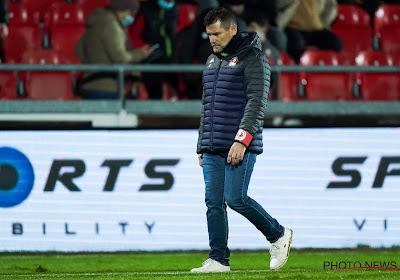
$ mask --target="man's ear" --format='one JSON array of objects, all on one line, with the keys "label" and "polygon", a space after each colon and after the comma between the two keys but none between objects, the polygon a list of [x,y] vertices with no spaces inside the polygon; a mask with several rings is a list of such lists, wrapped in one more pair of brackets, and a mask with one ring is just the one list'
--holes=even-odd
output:
[{"label": "man's ear", "polygon": [[230,28],[232,36],[235,36],[237,33],[237,25],[233,24],[229,26],[231,27]]}]

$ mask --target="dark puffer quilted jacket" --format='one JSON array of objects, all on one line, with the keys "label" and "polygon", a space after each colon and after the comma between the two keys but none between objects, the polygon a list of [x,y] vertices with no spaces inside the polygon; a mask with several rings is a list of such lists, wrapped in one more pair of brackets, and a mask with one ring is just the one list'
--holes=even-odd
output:
[{"label": "dark puffer quilted jacket", "polygon": [[209,56],[203,72],[203,96],[202,100],[203,108],[200,122],[197,154],[208,153],[222,154],[228,152],[237,137],[238,131],[248,133],[253,136],[246,151],[259,154],[263,152],[262,132],[264,115],[267,104],[267,97],[270,84],[270,67],[266,58],[262,53],[260,40],[255,32],[241,32],[240,37],[240,45],[234,54],[221,58],[214,54]]}]

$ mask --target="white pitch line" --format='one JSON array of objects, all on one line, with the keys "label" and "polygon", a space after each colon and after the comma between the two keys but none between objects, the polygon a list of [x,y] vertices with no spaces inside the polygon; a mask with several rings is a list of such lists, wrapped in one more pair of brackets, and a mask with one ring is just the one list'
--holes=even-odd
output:
[{"label": "white pitch line", "polygon": [[[173,271],[171,272],[127,272],[105,273],[47,273],[25,274],[11,274],[5,275],[0,274],[0,279],[8,279],[23,278],[34,277],[47,278],[51,277],[55,278],[76,277],[95,276],[112,277],[116,276],[119,277],[123,276],[127,277],[132,276],[151,276],[184,275],[204,275],[200,273],[192,273],[188,271]],[[237,271],[232,271],[227,274],[250,273],[264,273],[271,272],[268,270],[235,270]]]}]

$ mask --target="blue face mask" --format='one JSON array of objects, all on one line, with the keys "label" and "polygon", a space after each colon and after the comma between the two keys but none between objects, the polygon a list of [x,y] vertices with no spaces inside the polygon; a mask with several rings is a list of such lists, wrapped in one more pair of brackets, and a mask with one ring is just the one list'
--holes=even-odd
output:
[{"label": "blue face mask", "polygon": [[175,6],[175,2],[174,1],[170,2],[167,2],[163,0],[158,0],[158,4],[162,9],[166,9],[167,10],[171,9]]},{"label": "blue face mask", "polygon": [[123,21],[122,19],[121,23],[123,26],[127,26],[133,23],[134,22],[134,18],[133,17],[129,15],[130,16],[127,16]]}]

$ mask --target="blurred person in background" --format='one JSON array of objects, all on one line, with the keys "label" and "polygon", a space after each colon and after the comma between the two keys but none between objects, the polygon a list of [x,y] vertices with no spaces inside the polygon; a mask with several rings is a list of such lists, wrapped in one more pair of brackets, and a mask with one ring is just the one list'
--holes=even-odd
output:
[{"label": "blurred person in background", "polygon": [[[93,13],[87,19],[87,26],[84,34],[80,39],[75,47],[75,54],[83,64],[119,64],[138,63],[148,58],[152,51],[149,45],[145,45],[141,48],[131,49],[127,48],[127,32],[126,28],[134,22],[134,17],[139,8],[139,2],[136,0],[111,0],[109,6],[105,8],[96,8]],[[92,72],[88,73],[84,73],[82,77],[78,82],[78,93],[85,99],[119,99],[118,92],[117,74],[110,72]]]},{"label": "blurred person in background", "polygon": [[[149,44],[155,48],[154,53],[143,63],[164,64],[169,64],[173,62],[175,53],[173,38],[175,37],[178,23],[178,7],[174,0],[150,0],[141,3],[141,8],[136,21],[129,29],[129,37],[132,43],[132,47],[139,47],[145,44]],[[163,96],[163,83],[166,82],[170,91],[169,95],[175,95],[177,86],[177,75],[174,73],[151,73],[147,72],[142,74],[143,81],[149,96],[152,99],[161,99]]]},{"label": "blurred person in background", "polygon": [[[260,39],[263,53],[268,59],[270,65],[275,65],[278,63],[279,55],[279,51],[270,41],[267,37],[268,33],[269,25],[268,19],[265,16],[263,12],[254,10],[250,16],[249,14],[246,20],[248,28],[248,31],[252,31],[257,33]],[[271,81],[270,90],[268,96],[268,100],[275,99],[277,95],[275,82],[277,79],[277,74],[272,72],[271,77]]]},{"label": "blurred person in background", "polygon": [[263,53],[268,59],[271,65],[275,65],[279,58],[279,51],[271,42],[267,37],[269,27],[269,23],[267,19],[262,12],[258,11],[254,11],[246,20],[247,24],[247,30],[249,31],[256,32],[260,39]]},{"label": "blurred person in background", "polygon": [[[8,36],[8,31],[9,33],[8,26],[8,1],[4,0],[0,0],[0,38],[2,39]],[[0,42],[0,56],[1,62],[4,62],[5,61],[5,57],[2,40]]]},{"label": "blurred person in background", "polygon": [[[175,38],[177,52],[176,53],[176,57],[177,63],[184,64],[205,64],[209,56],[212,52],[212,48],[209,42],[207,33],[206,32],[203,23],[205,15],[212,9],[208,8],[198,15],[192,23],[178,32]],[[202,82],[201,73],[193,73],[187,72],[182,74],[183,81],[185,85],[186,89],[185,95],[190,99],[201,99],[202,95]]]},{"label": "blurred person in background", "polygon": [[270,76],[270,69],[267,59],[262,53],[260,40],[255,32],[244,32],[238,33],[235,17],[231,12],[224,8],[219,7],[212,10],[205,16],[204,23],[213,52],[208,59],[203,72],[203,87],[202,109],[197,146],[197,151],[199,163],[203,170],[205,186],[205,198],[207,209],[207,222],[211,251],[208,258],[201,267],[192,269],[191,272],[199,273],[214,272],[230,272],[229,262],[230,252],[228,245],[228,228],[227,205],[250,221],[266,238],[271,244],[271,254],[270,269],[280,269],[287,261],[293,233],[291,229],[285,228],[275,219],[270,216],[258,203],[247,195],[252,172],[255,164],[257,155],[263,153],[263,142],[262,137],[264,114],[266,110]]},{"label": "blurred person in background", "polygon": [[298,64],[300,58],[308,46],[315,47],[322,50],[332,50],[338,52],[342,51],[342,40],[336,34],[329,30],[331,23],[336,19],[338,8],[336,0],[276,0],[277,5],[279,12],[277,20],[278,27],[285,31],[288,38],[288,44],[287,51]]},{"label": "blurred person in background", "polygon": [[250,18],[255,13],[263,13],[266,18],[267,18],[268,22],[268,27],[267,36],[270,41],[279,51],[286,52],[287,50],[287,38],[285,33],[277,27],[276,21],[278,14],[278,9],[275,0],[246,0],[245,18]]},{"label": "blurred person in background", "polygon": [[244,15],[246,1],[244,0],[220,0],[219,2],[219,6],[227,9],[233,13],[235,15],[238,29],[238,32],[242,32],[247,30],[247,26],[245,21],[243,17]]}]

